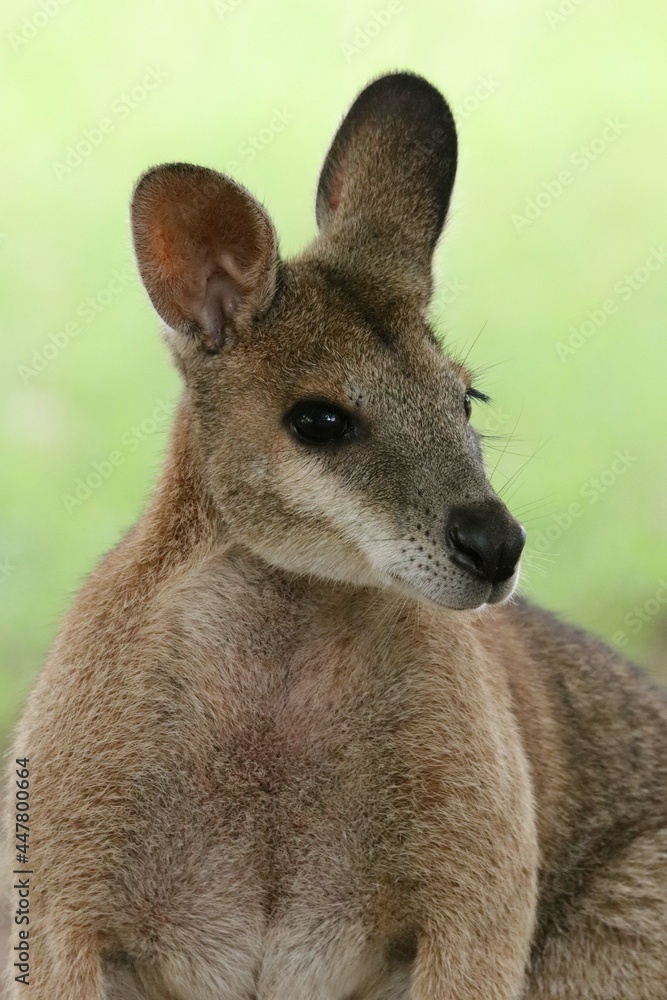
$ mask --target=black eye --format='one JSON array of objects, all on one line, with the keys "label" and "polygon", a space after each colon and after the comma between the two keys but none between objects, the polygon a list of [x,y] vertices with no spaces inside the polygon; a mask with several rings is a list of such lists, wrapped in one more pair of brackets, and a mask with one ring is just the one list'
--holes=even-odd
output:
[{"label": "black eye", "polygon": [[472,407],[472,399],[470,393],[466,391],[464,398],[464,406],[466,417],[469,421],[471,415]]},{"label": "black eye", "polygon": [[294,406],[287,416],[286,420],[287,424],[300,439],[310,444],[323,445],[340,441],[351,433],[353,429],[353,425],[346,415],[335,405],[327,402],[303,401]]}]

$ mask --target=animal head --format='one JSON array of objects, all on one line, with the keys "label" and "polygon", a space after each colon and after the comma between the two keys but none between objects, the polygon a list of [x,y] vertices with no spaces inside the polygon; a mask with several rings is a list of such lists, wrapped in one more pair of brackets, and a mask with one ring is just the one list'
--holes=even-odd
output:
[{"label": "animal head", "polygon": [[167,327],[167,339],[184,378],[201,477],[231,537],[276,567],[329,580],[393,588],[452,609],[474,608],[506,599],[515,587],[525,533],[493,491],[486,476],[479,439],[468,420],[477,393],[464,366],[444,354],[426,319],[432,288],[432,256],[445,222],[456,172],[457,140],[452,114],[441,94],[421,77],[399,72],[374,81],[359,95],[339,128],[323,165],[316,198],[317,237],[298,258],[282,261],[274,228],[266,210],[241,185],[211,169],[170,163],[150,170],[137,183],[132,202],[132,231],[139,270],[149,296]]}]

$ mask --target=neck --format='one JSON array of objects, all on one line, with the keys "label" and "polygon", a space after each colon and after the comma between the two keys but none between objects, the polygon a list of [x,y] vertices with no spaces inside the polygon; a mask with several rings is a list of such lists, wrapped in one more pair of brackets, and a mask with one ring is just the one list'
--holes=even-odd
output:
[{"label": "neck", "polygon": [[184,393],[177,409],[163,472],[154,495],[139,528],[158,558],[170,562],[186,557],[197,545],[213,542],[216,536],[222,532],[222,524],[203,482],[194,429],[194,421],[186,393]]},{"label": "neck", "polygon": [[117,570],[127,597],[155,586],[171,571],[188,562],[194,553],[224,542],[224,530],[201,476],[192,417],[186,393],[184,393],[177,409],[163,472],[144,516],[125,538],[124,542],[109,554],[95,576],[105,576]]}]

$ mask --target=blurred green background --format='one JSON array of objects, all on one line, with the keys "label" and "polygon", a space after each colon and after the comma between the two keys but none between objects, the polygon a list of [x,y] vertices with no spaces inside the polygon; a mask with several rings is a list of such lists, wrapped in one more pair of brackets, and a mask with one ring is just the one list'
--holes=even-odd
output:
[{"label": "blurred green background", "polygon": [[274,218],[287,255],[314,235],[314,191],[320,164],[339,118],[361,87],[383,71],[407,67],[428,76],[447,95],[457,114],[461,148],[459,175],[448,233],[439,253],[434,322],[455,350],[486,370],[479,384],[494,396],[494,405],[475,414],[478,427],[499,437],[488,450],[495,482],[530,529],[523,590],[538,601],[597,631],[666,679],[667,561],[666,373],[667,207],[665,114],[667,10],[663,0],[514,0],[460,3],[231,0],[171,3],[122,0],[109,4],[5,1],[0,12],[0,124],[3,143],[0,225],[1,421],[0,568],[0,742],[15,718],[73,594],[96,561],[138,517],[160,466],[178,383],[147,300],[133,273],[126,206],[135,178],[151,163],[184,159],[230,172],[264,201]]}]

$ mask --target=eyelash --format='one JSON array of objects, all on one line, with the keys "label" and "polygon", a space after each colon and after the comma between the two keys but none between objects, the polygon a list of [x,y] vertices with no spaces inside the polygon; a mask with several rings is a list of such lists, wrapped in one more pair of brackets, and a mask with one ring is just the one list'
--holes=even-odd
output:
[{"label": "eyelash", "polygon": [[484,403],[488,403],[491,402],[491,397],[485,393],[477,389],[471,387],[466,390],[467,394],[472,398]]}]

